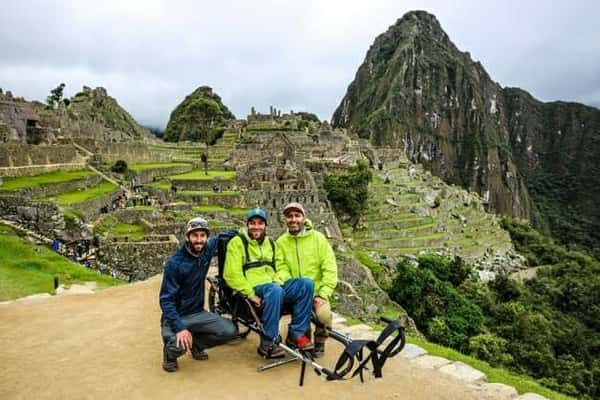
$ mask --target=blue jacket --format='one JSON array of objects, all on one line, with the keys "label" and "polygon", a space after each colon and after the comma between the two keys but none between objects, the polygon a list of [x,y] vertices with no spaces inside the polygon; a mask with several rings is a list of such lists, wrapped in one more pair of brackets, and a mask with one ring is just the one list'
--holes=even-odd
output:
[{"label": "blue jacket", "polygon": [[186,329],[180,317],[199,312],[204,310],[205,281],[211,259],[216,253],[219,235],[215,235],[209,238],[201,253],[197,255],[192,254],[188,249],[184,241],[177,251],[170,256],[165,265],[162,283],[159,298],[160,306],[162,311],[161,324],[166,320],[175,333]]}]

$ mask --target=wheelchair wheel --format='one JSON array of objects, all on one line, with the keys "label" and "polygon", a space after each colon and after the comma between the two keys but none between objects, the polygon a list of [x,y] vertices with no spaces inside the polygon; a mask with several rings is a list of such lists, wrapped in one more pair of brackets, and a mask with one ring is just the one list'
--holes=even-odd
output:
[{"label": "wheelchair wheel", "polygon": [[217,292],[215,288],[211,285],[210,285],[209,289],[208,298],[208,302],[209,310],[210,312],[217,313]]}]

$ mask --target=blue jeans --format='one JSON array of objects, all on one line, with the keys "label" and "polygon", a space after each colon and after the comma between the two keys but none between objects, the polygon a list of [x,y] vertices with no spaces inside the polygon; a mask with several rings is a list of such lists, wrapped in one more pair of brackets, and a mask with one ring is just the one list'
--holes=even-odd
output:
[{"label": "blue jeans", "polygon": [[[223,344],[237,337],[238,332],[234,324],[229,320],[222,317],[217,314],[205,311],[202,311],[197,313],[186,315],[181,318],[185,326],[190,332],[193,338],[193,348],[198,351],[218,345]],[[176,358],[184,354],[186,350],[177,347],[176,339],[176,335],[166,321],[162,325],[161,332],[168,356],[172,358]]]},{"label": "blue jeans", "polygon": [[261,318],[265,334],[261,336],[261,345],[268,346],[279,336],[279,321],[284,304],[290,304],[292,307],[292,319],[289,328],[289,333],[294,339],[303,335],[308,331],[310,324],[313,298],[314,284],[312,280],[305,278],[289,279],[283,286],[273,283],[269,283],[255,286],[254,291],[261,298],[263,303]]}]

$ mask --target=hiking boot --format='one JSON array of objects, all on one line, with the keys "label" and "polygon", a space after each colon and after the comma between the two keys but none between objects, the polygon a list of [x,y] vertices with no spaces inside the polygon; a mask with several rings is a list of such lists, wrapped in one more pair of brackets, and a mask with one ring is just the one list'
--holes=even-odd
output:
[{"label": "hiking boot", "polygon": [[258,354],[263,357],[267,359],[270,359],[281,358],[285,357],[285,352],[282,348],[278,346],[273,344],[269,345],[263,345],[261,344],[257,349]]},{"label": "hiking boot", "polygon": [[167,372],[173,372],[177,371],[178,367],[177,358],[171,358],[169,357],[167,352],[166,347],[163,347],[163,359],[162,368]]},{"label": "hiking boot", "polygon": [[325,343],[323,342],[315,342],[314,347],[314,351],[313,351],[315,359],[323,356],[325,351]]},{"label": "hiking boot", "polygon": [[204,350],[196,349],[192,347],[191,354],[193,359],[196,360],[201,361],[208,360],[208,355]]},{"label": "hiking boot", "polygon": [[292,339],[291,335],[288,335],[286,339],[286,345],[292,348],[295,348],[304,351],[314,350],[314,346],[310,339],[306,336],[299,336],[296,340]]}]

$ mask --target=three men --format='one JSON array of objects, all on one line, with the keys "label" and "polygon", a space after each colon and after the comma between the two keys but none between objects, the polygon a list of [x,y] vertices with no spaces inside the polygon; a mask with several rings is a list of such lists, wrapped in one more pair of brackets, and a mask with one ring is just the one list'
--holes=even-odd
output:
[{"label": "three men", "polygon": [[[317,319],[322,325],[330,327],[332,323],[332,315],[329,300],[337,284],[337,268],[335,255],[328,241],[323,234],[313,229],[312,222],[306,218],[304,207],[299,203],[291,202],[283,210],[284,221],[287,227],[287,232],[280,236],[276,242],[278,250],[276,264],[287,266],[281,269],[281,279],[300,278],[305,277],[314,282],[314,298],[313,305]],[[316,357],[322,356],[325,348],[325,342],[328,336],[327,330],[322,327],[316,327],[314,337],[314,353]]]},{"label": "three men", "polygon": [[205,281],[210,261],[217,249],[218,236],[209,238],[209,226],[206,220],[200,217],[191,219],[186,225],[185,232],[185,241],[176,252],[172,254],[166,263],[159,298],[162,313],[161,322],[161,332],[163,339],[163,369],[168,372],[173,372],[178,369],[177,358],[190,349],[193,358],[197,360],[204,360],[209,358],[204,349],[227,342],[237,336],[237,330],[232,322],[218,315],[204,310]]},{"label": "three men", "polygon": [[309,279],[298,277],[292,279],[290,272],[286,270],[286,264],[276,262],[278,251],[276,244],[266,233],[267,223],[267,213],[260,208],[250,209],[246,216],[247,224],[246,229],[241,229],[239,234],[228,242],[224,272],[224,277],[228,285],[236,291],[241,293],[262,310],[261,316],[264,332],[260,339],[260,344],[257,350],[260,355],[266,358],[278,358],[284,356],[284,351],[276,343],[279,333],[279,321],[284,303],[292,306],[292,318],[289,328],[286,344],[304,350],[312,350],[313,346],[306,333],[310,328],[310,322],[313,292],[313,282]]}]

